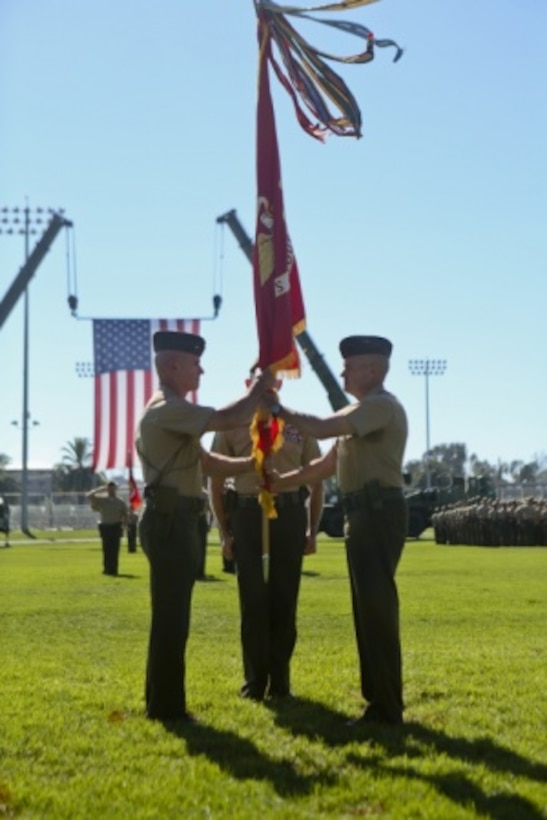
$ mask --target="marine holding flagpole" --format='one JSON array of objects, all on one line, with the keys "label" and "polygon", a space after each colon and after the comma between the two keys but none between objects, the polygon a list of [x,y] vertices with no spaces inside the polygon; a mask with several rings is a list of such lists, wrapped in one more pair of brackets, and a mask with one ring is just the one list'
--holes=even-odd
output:
[{"label": "marine holding flagpole", "polygon": [[[272,498],[276,514],[272,519],[265,518],[259,500],[261,489],[259,476],[254,472],[235,477],[232,488],[226,491],[223,477],[210,478],[211,502],[219,527],[224,557],[235,560],[240,608],[240,633],[242,648],[244,681],[240,691],[242,697],[261,702],[265,697],[286,698],[291,696],[290,664],[297,638],[297,606],[303,557],[316,551],[316,536],[321,516],[323,500],[323,485],[321,480],[307,486],[296,481],[282,492]],[[280,472],[300,468],[322,455],[317,440],[284,424],[282,445],[269,456],[269,464]],[[245,426],[234,430],[216,433],[211,451],[233,457],[251,454],[253,444],[249,427]],[[263,563],[264,520],[268,526],[268,575],[264,578]],[[275,387],[280,390],[280,380]]]},{"label": "marine holding flagpole", "polygon": [[344,363],[343,376],[345,389],[357,401],[325,418],[296,412],[280,406],[275,398],[267,398],[270,408],[304,434],[321,439],[337,437],[337,441],[329,451],[309,465],[273,478],[270,484],[275,492],[296,484],[318,481],[336,473],[342,495],[345,517],[345,543],[350,581],[354,624],[360,666],[361,690],[367,706],[363,714],[351,724],[370,723],[401,724],[403,719],[402,667],[399,624],[399,603],[395,576],[407,534],[407,511],[403,488],[403,460],[408,431],[405,410],[396,397],[385,389],[384,380],[388,372],[392,346],[390,340],[375,336],[352,336],[341,340],[340,350]]},{"label": "marine holding flagpole", "polygon": [[[378,337],[355,337],[353,342],[344,339],[341,346],[347,389],[358,401],[325,420],[281,410],[274,399],[259,410],[253,423],[257,442],[255,450],[263,478],[263,544],[265,579],[269,562],[269,520],[275,516],[272,494],[298,485],[318,482],[336,472],[344,494],[349,528],[346,544],[351,578],[356,632],[360,657],[363,694],[369,705],[364,718],[399,723],[403,716],[397,594],[394,577],[406,534],[406,511],[402,488],[402,460],[406,435],[406,417],[400,404],[382,388],[392,344]],[[304,8],[254,0],[258,23],[259,61],[257,120],[257,214],[253,264],[255,302],[260,350],[259,363],[262,368],[270,367],[274,372],[300,375],[292,336],[302,333],[306,326],[297,266],[285,221],[279,155],[268,71],[270,65],[293,103],[298,122],[307,134],[321,141],[329,134],[359,138],[362,133],[361,109],[346,83],[327,63],[370,64],[377,48],[395,48],[394,62],[399,60],[403,50],[391,39],[377,39],[371,30],[361,24],[309,16],[309,12],[336,12],[368,5],[374,0],[345,0]],[[307,466],[286,473],[282,482],[273,483],[267,468],[268,455],[278,449],[285,421],[305,434],[317,438],[341,437],[329,454]],[[312,45],[295,28],[289,18],[316,22],[365,41],[364,49],[354,55],[336,56]],[[267,428],[275,432],[268,437],[264,432]]]},{"label": "marine holding flagpole", "polygon": [[231,476],[254,470],[254,458],[248,457],[231,459],[208,452],[201,445],[200,438],[204,433],[221,431],[248,424],[257,405],[265,391],[273,387],[275,380],[268,369],[254,379],[246,395],[233,403],[218,410],[193,403],[186,399],[187,394],[197,390],[202,373],[201,358],[206,341],[199,335],[160,330],[153,335],[153,346],[160,387],[145,407],[137,428],[136,447],[141,463],[145,485],[145,504],[139,527],[140,542],[150,564],[151,619],[145,687],[146,714],[151,719],[193,721],[187,709],[185,683],[185,652],[190,623],[191,597],[200,562],[199,517],[203,507],[203,475]]}]

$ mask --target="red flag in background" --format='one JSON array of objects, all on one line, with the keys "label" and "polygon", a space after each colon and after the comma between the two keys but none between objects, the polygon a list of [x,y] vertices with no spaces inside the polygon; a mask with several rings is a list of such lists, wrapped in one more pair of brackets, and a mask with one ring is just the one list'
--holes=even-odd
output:
[{"label": "red flag in background", "polygon": [[133,476],[131,466],[129,469],[129,477],[128,481],[129,487],[129,506],[134,510],[139,509],[142,504],[142,499],[139,491],[138,486]]},{"label": "red flag in background", "polygon": [[280,163],[274,114],[269,85],[268,64],[271,52],[271,35],[265,20],[260,14],[258,23],[259,45],[259,69],[257,119],[257,209],[253,265],[255,303],[259,344],[259,364],[262,370],[269,367],[286,375],[298,376],[300,372],[299,361],[293,336],[305,329],[305,314],[296,260],[286,226],[282,191]]}]

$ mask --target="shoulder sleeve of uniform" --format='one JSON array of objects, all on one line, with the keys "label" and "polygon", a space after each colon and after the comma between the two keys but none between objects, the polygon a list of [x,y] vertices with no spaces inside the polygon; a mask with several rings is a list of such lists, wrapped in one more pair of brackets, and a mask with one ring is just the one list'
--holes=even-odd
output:
[{"label": "shoulder sleeve of uniform", "polygon": [[178,399],[167,401],[160,411],[161,421],[161,426],[170,431],[191,435],[198,436],[202,435],[208,422],[215,411],[213,407],[206,407],[189,402],[185,400]]},{"label": "shoulder sleeve of uniform", "polygon": [[346,416],[358,436],[364,436],[370,433],[381,429],[385,427],[393,416],[395,399],[391,396],[386,394],[382,394],[366,398],[362,401],[344,408],[338,412]]},{"label": "shoulder sleeve of uniform", "polygon": [[227,436],[225,432],[217,432],[214,437],[212,443],[211,447],[211,451],[223,455],[230,455],[230,450]]},{"label": "shoulder sleeve of uniform", "polygon": [[318,458],[321,456],[321,450],[317,441],[317,440],[309,436],[305,436],[304,439],[303,452],[303,456],[302,460],[304,465],[305,465]]}]

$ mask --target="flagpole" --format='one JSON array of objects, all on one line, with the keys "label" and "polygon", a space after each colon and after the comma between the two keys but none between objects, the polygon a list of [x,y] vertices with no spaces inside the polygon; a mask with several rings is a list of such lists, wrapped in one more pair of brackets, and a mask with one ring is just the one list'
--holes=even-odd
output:
[{"label": "flagpole", "polygon": [[[305,41],[286,21],[285,14],[299,16],[303,9],[255,0],[258,23],[258,92],[256,122],[256,167],[257,201],[253,255],[253,283],[259,347],[258,363],[261,369],[270,368],[276,373],[301,375],[294,337],[306,330],[306,321],[297,263],[287,227],[281,181],[281,168],[273,103],[270,90],[269,65],[292,99],[300,126],[311,136],[322,141],[329,132],[342,136],[361,137],[361,113],[356,100],[344,81],[323,60],[367,64],[373,59],[375,47],[395,47],[395,62],[401,57],[402,51],[393,40],[379,39],[365,26],[337,21],[315,20],[320,23],[332,25],[365,41],[365,48],[358,54],[340,58],[321,51]],[[256,413],[250,428],[255,431],[253,452],[264,481],[259,498],[262,509],[262,556],[265,581],[269,575],[270,532],[267,518],[276,516],[274,499],[263,466],[264,458],[282,445],[282,429],[273,437],[265,418]],[[375,0],[335,0],[312,10],[319,11],[335,11],[367,5]],[[281,60],[273,53],[272,45],[283,42]],[[250,253],[249,243],[241,242],[243,249]],[[274,413],[274,424],[277,430],[277,420]],[[330,111],[331,102],[337,109]]]},{"label": "flagpole", "polygon": [[270,532],[268,515],[264,507],[262,510],[262,554],[263,576],[264,582],[268,584],[269,578],[270,550]]}]

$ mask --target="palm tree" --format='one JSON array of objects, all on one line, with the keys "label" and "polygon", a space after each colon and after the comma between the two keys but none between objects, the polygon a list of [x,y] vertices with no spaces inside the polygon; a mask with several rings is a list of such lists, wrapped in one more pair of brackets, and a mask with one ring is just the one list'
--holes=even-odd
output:
[{"label": "palm tree", "polygon": [[82,470],[90,465],[92,454],[92,448],[89,439],[81,437],[76,437],[71,441],[67,442],[61,449],[63,456],[62,461],[72,469]]},{"label": "palm tree", "polygon": [[88,490],[93,486],[94,478],[91,468],[92,448],[89,439],[82,437],[76,437],[64,445],[61,450],[62,456],[62,462],[54,466],[54,481],[58,488],[63,490],[80,492]]}]

